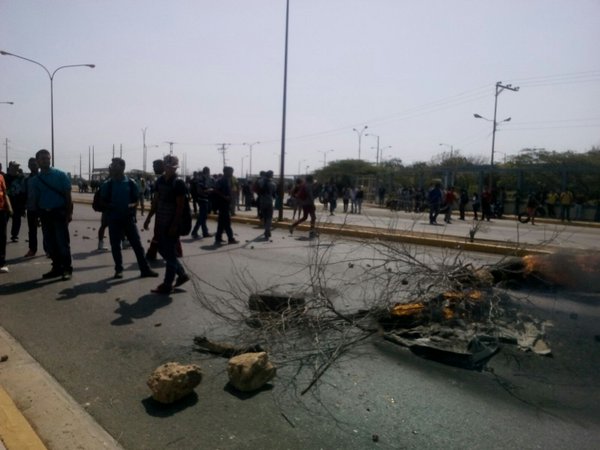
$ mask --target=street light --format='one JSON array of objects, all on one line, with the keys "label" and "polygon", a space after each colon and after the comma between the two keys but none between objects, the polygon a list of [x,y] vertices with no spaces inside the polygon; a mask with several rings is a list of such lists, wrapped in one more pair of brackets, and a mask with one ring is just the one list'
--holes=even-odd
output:
[{"label": "street light", "polygon": [[254,145],[260,144],[259,140],[255,142],[251,143],[244,143],[241,145],[248,146],[249,148],[249,174],[251,177],[252,173],[252,150]]},{"label": "street light", "polygon": [[15,54],[0,50],[0,55],[8,56],[12,56],[35,64],[43,68],[49,77],[50,81],[51,107],[51,150],[52,166],[53,168],[55,163],[54,154],[54,123],[53,100],[53,80],[56,73],[60,70],[66,68],[80,67],[84,67],[95,68],[95,64],[86,64],[64,65],[57,68],[51,73],[44,65],[38,62],[31,59],[20,56]]},{"label": "street light", "polygon": [[3,101],[1,102],[0,103],[1,104],[5,104],[14,105],[14,102],[10,101]]},{"label": "street light", "polygon": [[354,131],[357,133],[358,137],[358,158],[360,161],[361,157],[361,142],[362,136],[364,132],[368,127],[366,124],[360,131],[355,128],[353,128],[353,132]]},{"label": "street light", "polygon": [[506,89],[512,91],[517,92],[519,89],[519,87],[512,87],[512,84],[503,85],[502,82],[497,82],[495,86],[495,94],[494,117],[492,121],[478,114],[474,114],[474,118],[482,119],[493,122],[492,145],[491,152],[490,173],[489,186],[491,192],[492,186],[492,174],[494,166],[495,137],[496,132],[498,123],[511,121],[510,117],[499,122],[497,120],[497,109],[498,97],[500,93]]},{"label": "street light", "polygon": [[320,153],[323,153],[324,161],[324,167],[326,167],[327,153],[333,152],[335,150],[331,149],[328,149],[330,150],[319,150]]}]

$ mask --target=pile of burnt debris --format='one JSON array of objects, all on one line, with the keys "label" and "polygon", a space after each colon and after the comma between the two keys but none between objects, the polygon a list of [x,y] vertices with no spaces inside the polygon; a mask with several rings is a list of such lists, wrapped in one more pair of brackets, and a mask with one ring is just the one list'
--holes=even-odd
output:
[{"label": "pile of burnt debris", "polygon": [[[524,351],[550,356],[552,351],[546,341],[546,328],[549,324],[527,313],[522,303],[511,295],[510,288],[521,287],[525,284],[571,287],[582,283],[589,288],[598,285],[597,275],[600,271],[600,256],[535,255],[507,260],[488,268],[476,268],[469,265],[459,267],[446,273],[443,289],[429,289],[428,293],[408,300],[404,299],[388,306],[380,306],[350,314],[336,311],[332,302],[325,302],[328,314],[323,313],[323,306],[315,307],[316,299],[310,296],[287,295],[270,292],[250,295],[247,307],[250,313],[246,318],[246,326],[261,331],[254,336],[264,339],[270,330],[280,334],[283,328],[310,326],[325,317],[333,330],[342,321],[346,327],[349,323],[362,332],[382,335],[385,340],[407,347],[415,354],[447,364],[480,371],[489,359],[500,350],[502,345],[513,345]],[[195,343],[206,351],[229,355],[248,350],[248,346],[221,346],[202,338]],[[254,351],[270,346],[251,345]]]}]

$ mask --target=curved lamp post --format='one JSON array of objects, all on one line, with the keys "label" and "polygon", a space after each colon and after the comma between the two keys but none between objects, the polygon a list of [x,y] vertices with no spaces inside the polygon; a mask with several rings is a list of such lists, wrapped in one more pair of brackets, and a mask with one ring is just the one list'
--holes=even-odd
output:
[{"label": "curved lamp post", "polygon": [[358,158],[360,161],[361,157],[361,142],[362,136],[365,131],[368,127],[366,124],[360,131],[355,128],[353,128],[353,131],[357,133],[358,137]]},{"label": "curved lamp post", "polygon": [[64,65],[57,68],[52,72],[51,72],[42,64],[38,62],[31,59],[20,56],[15,54],[0,50],[0,55],[8,56],[12,56],[23,60],[28,61],[42,67],[49,77],[50,81],[51,109],[51,147],[52,167],[55,163],[54,156],[54,129],[53,96],[53,83],[54,77],[57,72],[62,69],[76,67],[84,67],[95,68],[95,64],[84,64]]}]

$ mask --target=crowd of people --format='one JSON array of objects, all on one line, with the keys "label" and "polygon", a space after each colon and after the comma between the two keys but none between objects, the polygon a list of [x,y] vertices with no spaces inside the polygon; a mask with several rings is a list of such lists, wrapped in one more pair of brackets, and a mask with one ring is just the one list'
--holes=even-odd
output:
[{"label": "crowd of people", "polygon": [[[152,292],[166,294],[190,280],[179,260],[183,253],[180,237],[186,210],[192,209],[197,218],[188,231],[193,239],[214,238],[214,245],[237,244],[231,225],[231,217],[243,207],[246,212],[255,207],[264,230],[263,239],[271,239],[274,211],[282,205],[284,188],[274,181],[273,171],[262,171],[256,179],[237,180],[232,167],[224,167],[222,174],[212,175],[208,166],[184,180],[177,175],[178,159],[172,154],[153,162],[154,178],[131,178],[125,174],[126,164],[122,158],[113,158],[109,167],[109,175],[106,180],[90,183],[98,198],[98,211],[102,212],[98,232],[98,251],[106,250],[104,239],[107,228],[114,265],[114,278],[123,278],[122,248],[130,247],[135,254],[141,277],[159,277],[158,273],[151,269],[149,262],[156,260],[158,253],[165,261],[165,272],[162,282]],[[5,174],[0,163],[0,273],[9,272],[6,262],[6,241],[18,242],[24,216],[28,230],[28,250],[24,257],[31,258],[37,254],[40,244],[44,253],[52,262],[51,270],[41,276],[45,279],[70,279],[73,271],[70,244],[69,224],[72,218],[71,182],[66,173],[51,166],[51,154],[42,148],[28,162],[29,173],[25,174],[18,163],[11,161]],[[442,183],[436,182],[428,189],[400,188],[391,208],[408,212],[429,212],[429,223],[435,226],[441,213],[446,224],[452,224],[454,209],[458,207],[458,220],[465,220],[468,209],[475,220],[487,221],[503,215],[507,196],[505,189],[493,190],[485,188],[480,193],[449,187],[442,189]],[[293,211],[290,233],[300,224],[310,219],[310,236],[315,236],[316,200],[332,215],[336,213],[338,201],[343,201],[343,214],[361,214],[365,193],[363,186],[338,186],[334,180],[320,184],[310,175],[296,179],[285,191],[288,197],[287,204]],[[533,224],[541,206],[545,207],[547,216],[570,221],[572,209],[575,221],[582,217],[583,199],[567,190],[528,194],[524,202],[518,194],[515,199],[515,215],[523,203],[529,221]],[[154,217],[153,237],[146,252],[143,247],[137,226],[137,213],[146,214],[145,201],[151,201],[143,226],[148,230]],[[206,222],[210,212],[218,214],[216,231],[211,233]],[[374,193],[379,204],[384,207],[385,190],[379,189]],[[38,240],[38,228],[41,223],[42,239]],[[78,190],[85,192],[88,187],[80,185]]]}]

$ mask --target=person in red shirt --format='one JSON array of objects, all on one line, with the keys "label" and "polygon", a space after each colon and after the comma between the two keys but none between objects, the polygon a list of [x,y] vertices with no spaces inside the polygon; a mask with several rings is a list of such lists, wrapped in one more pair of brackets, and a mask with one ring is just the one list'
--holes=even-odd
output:
[{"label": "person in red shirt", "polygon": [[[8,218],[12,216],[13,212],[9,197],[7,193],[7,188],[3,174],[0,171],[0,273],[6,273],[9,271],[6,265],[6,254],[7,232],[7,226]],[[0,169],[1,171],[1,164]]]}]

